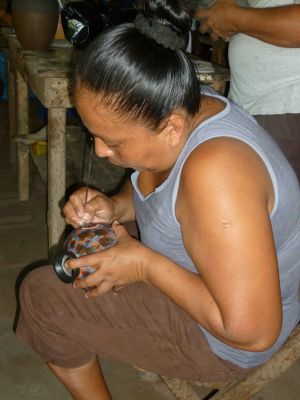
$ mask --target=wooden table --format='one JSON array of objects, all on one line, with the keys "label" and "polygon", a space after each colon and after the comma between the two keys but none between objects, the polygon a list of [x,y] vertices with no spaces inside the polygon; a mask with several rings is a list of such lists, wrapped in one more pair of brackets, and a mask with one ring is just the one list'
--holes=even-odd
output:
[{"label": "wooden table", "polygon": [[[30,88],[37,98],[48,110],[48,124],[47,128],[48,140],[48,213],[47,217],[49,250],[53,250],[61,238],[65,225],[60,206],[64,201],[66,182],[66,109],[72,107],[73,102],[69,92],[69,80],[73,67],[73,61],[78,55],[72,46],[62,47],[62,41],[55,41],[48,51],[29,51],[22,48],[15,35],[6,31],[2,32],[8,41],[9,51],[8,59],[9,69],[9,128],[11,143],[14,136],[21,137],[29,133],[29,122],[28,113],[29,107],[28,92]],[[19,187],[19,201],[27,201],[29,197],[29,147],[21,143],[17,143],[17,152]],[[226,83],[229,79],[228,70],[222,67],[215,66],[215,73],[200,74],[200,81],[210,85],[219,91],[224,92]]]},{"label": "wooden table", "polygon": [[[38,99],[48,110],[48,123],[47,127],[48,143],[48,206],[47,217],[49,250],[52,251],[58,243],[66,226],[59,207],[64,201],[66,185],[66,109],[72,107],[73,103],[69,91],[69,81],[72,68],[72,61],[75,49],[66,42],[60,41],[54,42],[49,51],[29,51],[22,48],[15,35],[5,32],[4,34],[7,38],[9,47],[8,58],[9,88],[9,131],[12,150],[14,147],[12,138],[29,134],[29,87]],[[25,201],[29,200],[29,147],[19,142],[17,148],[19,201]]]}]

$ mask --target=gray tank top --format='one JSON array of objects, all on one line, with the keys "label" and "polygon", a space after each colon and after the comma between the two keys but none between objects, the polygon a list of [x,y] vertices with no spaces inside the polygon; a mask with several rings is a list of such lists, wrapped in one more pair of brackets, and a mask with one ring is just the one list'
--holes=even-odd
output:
[{"label": "gray tank top", "polygon": [[226,103],[226,107],[218,114],[200,124],[190,135],[177,161],[168,177],[155,191],[144,197],[138,187],[138,171],[132,174],[133,193],[137,221],[140,231],[142,242],[147,246],[168,257],[181,266],[193,272],[197,271],[183,244],[180,226],[176,218],[175,212],[176,202],[181,172],[186,159],[193,150],[202,143],[210,139],[220,137],[230,137],[238,139],[250,146],[262,159],[268,171],[272,181],[275,195],[275,204],[270,216],[278,258],[283,312],[283,323],[281,333],[275,344],[265,352],[251,352],[234,348],[222,342],[199,325],[207,340],[213,352],[222,359],[227,360],[243,368],[255,367],[264,362],[282,345],[299,321],[300,315],[299,285],[300,279],[300,195],[298,181],[292,169],[280,150],[271,138],[256,122],[248,113],[207,87],[201,89],[203,94],[209,95],[220,99]]}]

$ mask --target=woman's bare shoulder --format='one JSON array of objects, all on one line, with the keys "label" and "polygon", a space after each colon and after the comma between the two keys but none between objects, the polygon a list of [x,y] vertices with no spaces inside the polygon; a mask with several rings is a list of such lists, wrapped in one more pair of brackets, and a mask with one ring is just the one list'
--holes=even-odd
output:
[{"label": "woman's bare shoulder", "polygon": [[219,137],[221,138],[212,139],[201,144],[190,154],[185,163],[182,172],[178,194],[177,211],[180,214],[180,209],[188,202],[197,205],[217,204],[225,199],[233,203],[239,201],[247,202],[260,201],[263,207],[266,205],[271,213],[274,202],[274,194],[272,182],[267,169],[263,161],[260,157],[251,147],[240,140],[227,137]]},{"label": "woman's bare shoulder", "polygon": [[210,185],[219,184],[224,184],[236,181],[245,184],[247,183],[256,187],[261,190],[265,190],[270,191],[272,184],[269,173],[265,164],[257,152],[244,142],[238,139],[227,137],[219,137],[204,142],[194,149],[188,157],[184,165],[182,172],[182,182],[188,184],[192,180],[198,179],[199,184],[202,182]]}]

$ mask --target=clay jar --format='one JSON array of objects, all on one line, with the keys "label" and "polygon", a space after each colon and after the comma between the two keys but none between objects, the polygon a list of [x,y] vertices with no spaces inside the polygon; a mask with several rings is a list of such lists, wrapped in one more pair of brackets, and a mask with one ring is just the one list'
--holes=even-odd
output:
[{"label": "clay jar", "polygon": [[111,226],[106,224],[102,224],[88,224],[83,227],[79,227],[71,232],[67,238],[63,249],[57,252],[54,261],[54,269],[60,279],[65,283],[71,283],[76,279],[84,278],[86,276],[94,272],[93,268],[88,266],[75,270],[68,270],[67,263],[68,259],[84,256],[93,253],[102,251],[111,247],[116,244],[117,240],[116,236]]},{"label": "clay jar", "polygon": [[58,23],[59,11],[59,6],[57,0],[12,0],[12,14],[13,26],[18,39],[24,49],[33,50],[44,50],[48,49],[52,42],[55,35]]}]

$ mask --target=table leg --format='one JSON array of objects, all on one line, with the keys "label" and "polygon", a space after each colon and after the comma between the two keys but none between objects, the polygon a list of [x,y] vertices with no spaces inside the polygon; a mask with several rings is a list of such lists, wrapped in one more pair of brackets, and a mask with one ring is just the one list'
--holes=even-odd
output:
[{"label": "table leg", "polygon": [[10,158],[12,162],[16,162],[16,145],[13,141],[13,138],[16,134],[16,101],[15,78],[15,74],[9,58],[7,60],[8,82],[8,89],[9,93],[8,95],[9,127],[10,150]]},{"label": "table leg", "polygon": [[[28,101],[28,85],[27,85],[19,71],[16,71],[16,98],[17,102],[16,106],[17,122],[17,135],[27,135],[29,130],[29,117],[28,110],[29,112]],[[29,197],[29,147],[18,142],[17,147],[18,171],[19,193],[19,201],[28,201]]]},{"label": "table leg", "polygon": [[49,108],[48,111],[48,214],[47,218],[48,222],[48,238],[50,257],[54,254],[60,242],[65,226],[64,219],[62,215],[61,208],[64,203],[66,184],[66,110],[63,108]]}]

